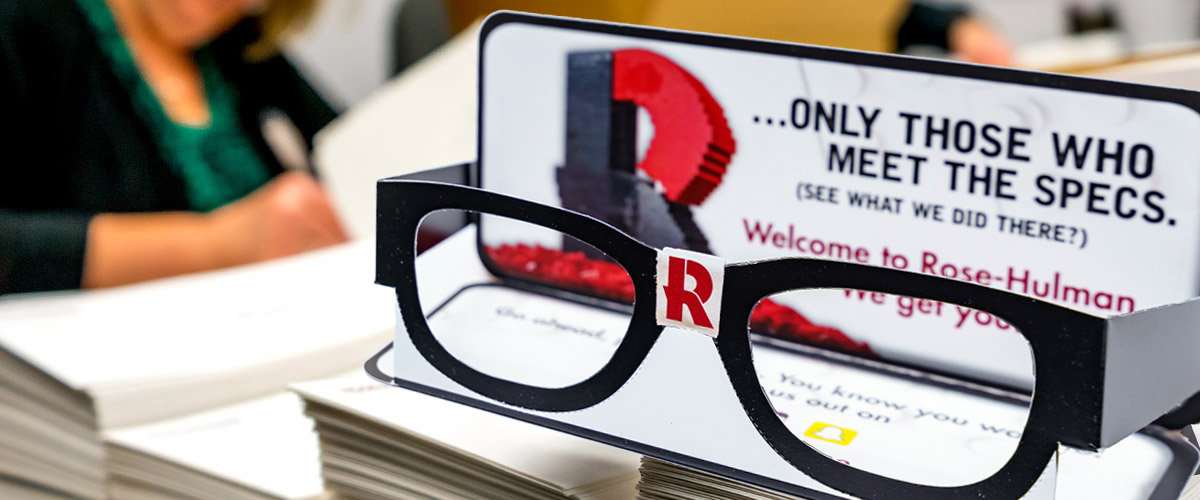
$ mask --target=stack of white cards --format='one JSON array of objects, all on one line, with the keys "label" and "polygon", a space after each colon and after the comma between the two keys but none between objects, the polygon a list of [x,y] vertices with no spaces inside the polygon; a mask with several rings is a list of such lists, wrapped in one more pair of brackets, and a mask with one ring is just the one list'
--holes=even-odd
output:
[{"label": "stack of white cards", "polygon": [[469,499],[515,498],[528,499],[633,499],[638,475],[638,455],[584,439],[407,390],[380,385],[363,375],[297,385],[294,389],[306,400],[306,412],[314,419],[321,446],[322,471],[327,489],[341,497],[368,499],[464,498]]},{"label": "stack of white cards", "polygon": [[[1200,486],[1194,480],[1180,496],[1183,485],[1178,477],[1169,477],[1172,458],[1165,441],[1183,439],[1175,436],[1156,437],[1148,434],[1136,434],[1099,453],[1084,452],[1060,446],[1054,484],[1054,500],[1136,500],[1178,498],[1189,500],[1200,498]],[[645,456],[640,467],[639,500],[695,499],[700,500],[790,500],[803,499]],[[1048,492],[1032,493],[1026,498],[1045,498]]]},{"label": "stack of white cards", "polygon": [[649,457],[643,457],[640,468],[641,480],[638,485],[638,500],[671,500],[685,498],[707,500],[804,500],[801,498],[776,492],[734,480],[710,474]]},{"label": "stack of white cards", "polygon": [[293,393],[283,392],[248,402],[146,425],[105,432],[109,491],[111,500],[161,500],[183,498],[202,500],[303,500],[320,498],[324,492],[320,477],[317,441],[310,422],[303,414],[299,400]]},{"label": "stack of white cards", "polygon": [[0,480],[23,489],[38,487],[75,497],[94,499],[106,498],[102,431],[174,417],[281,391],[290,383],[336,375],[355,368],[390,337],[394,324],[394,296],[389,289],[373,284],[373,250],[369,242],[346,245],[261,264],[158,281],[100,292],[26,296],[0,300]]}]

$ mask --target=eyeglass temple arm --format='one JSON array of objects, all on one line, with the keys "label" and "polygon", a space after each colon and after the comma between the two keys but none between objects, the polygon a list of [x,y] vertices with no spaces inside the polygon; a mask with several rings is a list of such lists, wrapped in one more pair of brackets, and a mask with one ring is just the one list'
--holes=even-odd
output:
[{"label": "eyeglass temple arm", "polygon": [[398,263],[390,256],[402,245],[412,245],[416,242],[410,240],[414,235],[399,235],[395,218],[390,216],[402,202],[397,181],[423,180],[463,185],[474,185],[478,181],[474,163],[464,163],[420,171],[383,179],[377,180],[376,217],[376,283],[394,287],[396,283],[396,272],[395,267]]},{"label": "eyeglass temple arm", "polygon": [[1183,302],[1145,310],[1111,318],[1107,321],[1103,399],[1101,427],[1101,447],[1107,447],[1168,413],[1174,411],[1173,415],[1196,414],[1192,409],[1198,401],[1193,397],[1200,389],[1200,332],[1193,331],[1200,328],[1200,297]]}]

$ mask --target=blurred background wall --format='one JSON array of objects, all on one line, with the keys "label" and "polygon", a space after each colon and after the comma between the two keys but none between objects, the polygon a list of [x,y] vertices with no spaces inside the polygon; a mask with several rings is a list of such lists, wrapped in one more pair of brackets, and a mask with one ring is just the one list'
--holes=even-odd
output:
[{"label": "blurred background wall", "polygon": [[[896,0],[604,0],[577,2],[547,0],[339,0],[325,1],[308,29],[288,45],[289,54],[332,103],[344,109],[360,101],[379,85],[448,38],[490,12],[505,9],[622,22],[875,51],[894,51],[896,26],[911,2]],[[1053,52],[1051,60],[1070,59],[1073,52],[1102,52],[1111,59],[1113,52],[1130,52],[1196,39],[1200,32],[1200,0],[924,0],[925,4],[967,7],[974,16],[986,21],[1020,52]],[[1079,32],[1106,32],[1102,42],[1093,38],[1083,49],[1076,39],[1066,50],[1059,41]],[[1030,60],[1044,61],[1035,53]]]}]

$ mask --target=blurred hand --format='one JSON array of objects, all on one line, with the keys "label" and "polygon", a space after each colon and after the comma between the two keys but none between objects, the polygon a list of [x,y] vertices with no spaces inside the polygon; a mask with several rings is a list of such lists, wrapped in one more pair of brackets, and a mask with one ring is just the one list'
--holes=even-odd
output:
[{"label": "blurred hand", "polygon": [[970,17],[964,17],[952,22],[948,35],[948,41],[949,49],[962,61],[980,64],[1003,66],[1011,66],[1013,62],[1013,50],[1006,40],[989,26],[980,20]]},{"label": "blurred hand", "polygon": [[305,174],[288,172],[278,176],[246,197],[208,214],[189,212],[129,213],[105,213],[94,216],[89,225],[81,285],[85,288],[100,288],[260,261],[294,254],[347,241],[347,237],[325,193],[312,177]]},{"label": "blurred hand", "polygon": [[231,265],[271,259],[345,242],[348,238],[332,207],[330,200],[318,183],[309,175],[296,172],[287,172],[278,176],[246,197],[210,213],[212,237],[224,243],[226,262]]}]

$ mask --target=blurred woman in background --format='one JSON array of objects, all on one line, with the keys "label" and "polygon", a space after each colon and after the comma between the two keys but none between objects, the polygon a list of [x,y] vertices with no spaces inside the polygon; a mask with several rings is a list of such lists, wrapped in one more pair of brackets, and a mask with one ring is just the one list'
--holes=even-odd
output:
[{"label": "blurred woman in background", "polygon": [[0,0],[0,98],[7,126],[0,140],[0,293],[109,286],[257,261],[342,242],[347,238],[325,194],[309,174],[285,170],[262,134],[264,116],[286,116],[310,149],[312,136],[336,114],[278,53],[281,40],[310,16],[313,0]]}]

